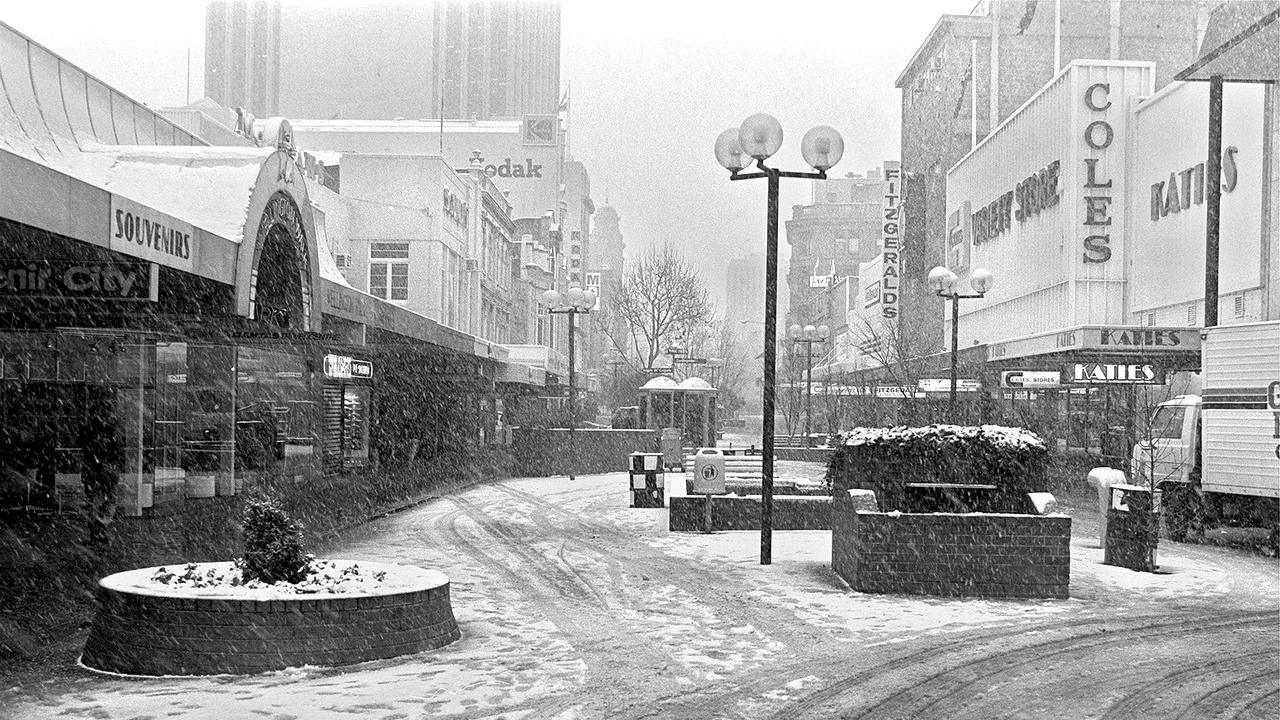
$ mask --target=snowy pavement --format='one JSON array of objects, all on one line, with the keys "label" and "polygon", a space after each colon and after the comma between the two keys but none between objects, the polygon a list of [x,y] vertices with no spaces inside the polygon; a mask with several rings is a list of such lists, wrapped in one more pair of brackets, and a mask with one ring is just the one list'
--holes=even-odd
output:
[{"label": "snowy pavement", "polygon": [[[666,510],[629,509],[626,474],[512,480],[473,488],[358,528],[327,549],[331,557],[412,564],[443,571],[452,581],[453,605],[463,639],[439,651],[339,668],[301,668],[255,676],[139,679],[91,674],[7,692],[0,700],[13,718],[405,718],[824,717],[871,708],[882,717],[938,714],[938,693],[963,699],[940,714],[954,717],[1034,716],[999,711],[1051,702],[1056,717],[1096,717],[1115,707],[1152,711],[1171,694],[1142,677],[1126,677],[1136,649],[1159,677],[1206,666],[1225,678],[1198,696],[1207,707],[1231,701],[1238,717],[1277,715],[1280,696],[1222,690],[1232,677],[1280,669],[1280,564],[1238,549],[1161,543],[1161,574],[1138,573],[1102,565],[1095,520],[1086,501],[1069,513],[1080,516],[1072,546],[1071,599],[1059,601],[962,600],[852,593],[831,570],[829,531],[777,532],[771,566],[759,566],[759,532],[668,533]],[[1280,694],[1280,672],[1254,682]],[[1032,699],[1008,684],[1013,676],[1039,693]],[[1080,682],[1050,682],[1071,672],[1081,674]]]}]

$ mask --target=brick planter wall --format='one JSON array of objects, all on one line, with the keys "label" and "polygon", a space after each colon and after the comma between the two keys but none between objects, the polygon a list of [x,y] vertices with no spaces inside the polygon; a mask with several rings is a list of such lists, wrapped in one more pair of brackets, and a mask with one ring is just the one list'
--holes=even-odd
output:
[{"label": "brick planter wall", "polygon": [[851,502],[840,502],[833,511],[832,567],[855,590],[862,592],[916,594],[969,597],[1044,598],[1067,598],[1069,589],[1070,517],[1003,514],[890,514],[855,510]]},{"label": "brick planter wall", "polygon": [[370,571],[384,570],[413,580],[410,587],[379,595],[301,595],[265,600],[146,593],[135,585],[155,572],[153,567],[104,577],[98,588],[98,607],[81,660],[89,668],[138,675],[192,675],[253,673],[303,665],[336,666],[398,656],[442,647],[461,637],[451,609],[448,578],[436,571],[376,563],[361,563],[361,568]]},{"label": "brick planter wall", "polygon": [[[775,530],[825,530],[831,528],[831,496],[775,496],[773,506],[773,526]],[[712,502],[712,516],[713,530],[760,530],[761,498],[754,497],[716,496]],[[704,527],[704,496],[672,496],[668,498],[669,504],[669,531],[702,531]]]}]

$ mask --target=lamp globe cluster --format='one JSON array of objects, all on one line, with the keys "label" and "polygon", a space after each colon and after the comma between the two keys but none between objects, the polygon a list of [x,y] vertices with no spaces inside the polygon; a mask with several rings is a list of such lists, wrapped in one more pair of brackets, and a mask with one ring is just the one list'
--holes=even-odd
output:
[{"label": "lamp globe cluster", "polygon": [[553,289],[546,290],[541,297],[543,305],[553,311],[564,311],[587,312],[595,307],[597,300],[595,293],[578,287],[568,289],[563,294]]},{"label": "lamp globe cluster", "polygon": [[[723,167],[735,173],[749,167],[753,161],[762,162],[776,153],[782,145],[784,134],[781,124],[775,117],[766,113],[750,115],[739,127],[725,130],[717,138],[714,148],[716,159]],[[812,128],[802,137],[801,154],[807,164],[820,172],[824,172],[838,163],[844,153],[844,141],[839,132],[829,126],[822,125]]]},{"label": "lamp globe cluster", "polygon": [[[928,285],[937,294],[941,296],[950,296],[958,293],[958,276],[948,268],[941,266],[936,266],[928,273]],[[990,290],[994,283],[994,276],[990,271],[984,268],[977,268],[970,273],[969,282],[970,286],[978,296],[984,295]]]},{"label": "lamp globe cluster", "polygon": [[788,330],[788,334],[791,339],[797,341],[824,341],[828,339],[830,335],[830,330],[828,326],[824,324],[816,327],[811,324],[807,325],[802,328],[799,324],[792,324]]}]

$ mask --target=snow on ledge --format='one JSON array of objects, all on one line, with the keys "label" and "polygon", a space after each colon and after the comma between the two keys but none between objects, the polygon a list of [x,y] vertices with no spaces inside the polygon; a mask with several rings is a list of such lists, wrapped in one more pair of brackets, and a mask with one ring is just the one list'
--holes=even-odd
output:
[{"label": "snow on ledge", "polygon": [[[327,560],[339,574],[344,567],[359,566],[361,579],[338,582],[328,591],[307,592],[289,583],[233,585],[228,584],[200,587],[189,585],[169,585],[152,579],[162,567],[170,571],[185,571],[187,564],[177,564],[136,569],[113,574],[102,579],[99,584],[108,590],[159,597],[188,597],[251,600],[298,600],[390,595],[432,589],[446,585],[449,579],[440,571],[399,564],[331,559]],[[194,563],[196,573],[226,576],[233,572],[233,563],[229,562]],[[386,573],[380,580],[372,579],[375,573]]]}]

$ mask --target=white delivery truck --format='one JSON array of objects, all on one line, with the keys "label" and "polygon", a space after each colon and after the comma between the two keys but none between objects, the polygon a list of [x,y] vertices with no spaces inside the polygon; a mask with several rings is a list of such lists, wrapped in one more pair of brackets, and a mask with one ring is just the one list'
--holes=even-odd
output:
[{"label": "white delivery truck", "polygon": [[1205,528],[1226,524],[1270,528],[1273,548],[1280,539],[1280,320],[1205,328],[1202,345],[1202,395],[1182,395],[1157,405],[1147,433],[1140,433],[1131,458],[1131,483],[1155,485],[1161,491],[1167,529],[1176,540],[1196,535]]}]

